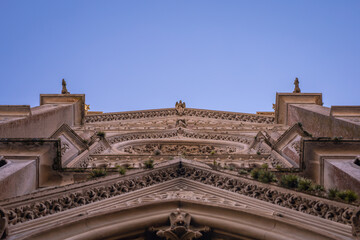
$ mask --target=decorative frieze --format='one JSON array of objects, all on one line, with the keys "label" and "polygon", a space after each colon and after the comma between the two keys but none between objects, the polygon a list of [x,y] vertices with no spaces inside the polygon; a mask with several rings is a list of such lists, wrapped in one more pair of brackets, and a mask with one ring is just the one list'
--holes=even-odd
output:
[{"label": "decorative frieze", "polygon": [[118,113],[109,113],[98,115],[89,115],[85,117],[86,124],[87,123],[101,122],[108,121],[114,121],[135,119],[152,118],[157,117],[180,116],[193,116],[197,117],[218,119],[235,121],[256,123],[273,124],[274,122],[274,117],[260,115],[239,113],[227,112],[214,111],[210,110],[196,109],[187,108],[183,107],[184,103],[178,103],[178,107],[174,109],[163,109],[147,111],[122,112]]},{"label": "decorative frieze", "polygon": [[135,133],[125,134],[114,136],[107,138],[108,142],[111,144],[128,141],[143,139],[161,139],[179,137],[183,137],[195,139],[204,139],[211,140],[226,141],[237,142],[245,144],[251,144],[252,138],[248,136],[240,136],[220,134],[202,133],[198,133],[179,128],[178,130],[167,131],[154,133]]},{"label": "decorative frieze", "polygon": [[126,178],[122,178],[108,183],[101,186],[74,189],[63,195],[54,196],[48,199],[30,199],[28,204],[18,206],[14,206],[6,210],[9,224],[14,225],[34,219],[70,209],[104,199],[119,195],[173,179],[181,177],[250,197],[315,216],[344,224],[351,225],[356,224],[357,218],[353,218],[355,209],[349,205],[346,207],[337,204],[333,204],[329,201],[301,194],[288,190],[283,191],[270,185],[258,184],[256,182],[225,174],[188,165],[180,162],[177,166],[171,166],[162,169],[154,170],[145,175],[138,175]]},{"label": "decorative frieze", "polygon": [[124,148],[119,150],[123,151],[129,154],[145,154],[154,155],[152,154],[158,155],[162,154],[169,155],[173,155],[184,154],[188,155],[190,154],[195,155],[224,154],[228,154],[235,153],[237,149],[236,147],[228,147],[222,146],[224,147],[210,145],[200,144],[180,144],[182,143],[170,144],[151,143],[147,144],[132,146],[128,146]]}]

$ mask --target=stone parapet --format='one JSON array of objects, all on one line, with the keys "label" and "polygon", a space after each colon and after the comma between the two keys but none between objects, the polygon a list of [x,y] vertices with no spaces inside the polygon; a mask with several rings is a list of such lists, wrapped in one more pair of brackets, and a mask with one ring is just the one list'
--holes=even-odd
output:
[{"label": "stone parapet", "polygon": [[40,105],[51,104],[71,104],[73,107],[73,121],[74,125],[81,125],[84,123],[85,111],[85,94],[40,94]]},{"label": "stone parapet", "polygon": [[0,117],[27,117],[31,115],[30,105],[0,105]]},{"label": "stone parapet", "polygon": [[320,93],[276,93],[275,115],[275,122],[279,124],[283,124],[292,125],[294,124],[289,123],[288,117],[289,105],[292,104],[314,104],[322,106],[321,105],[323,104],[322,99],[322,94]]},{"label": "stone parapet", "polygon": [[290,104],[287,118],[288,120],[287,124],[291,125],[300,122],[305,130],[310,133],[314,137],[341,137],[349,139],[356,138],[360,138],[360,117],[355,119],[354,120],[355,116],[350,117],[349,114],[356,114],[355,110],[350,113],[347,110],[351,109],[356,110],[359,107],[349,108],[350,107],[342,108],[335,107],[329,108],[313,104]]}]

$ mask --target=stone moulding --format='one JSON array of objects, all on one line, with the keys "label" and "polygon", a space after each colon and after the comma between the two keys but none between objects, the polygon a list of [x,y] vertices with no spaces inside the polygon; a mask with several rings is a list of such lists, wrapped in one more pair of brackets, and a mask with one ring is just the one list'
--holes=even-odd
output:
[{"label": "stone moulding", "polygon": [[[179,128],[177,129],[164,131],[160,132],[152,133],[132,133],[117,135],[106,138],[106,141],[111,145],[122,142],[137,140],[158,139],[162,139],[180,137],[195,139],[208,140],[225,141],[229,141],[249,145],[253,140],[253,138],[248,136],[241,136],[221,134],[202,133],[198,133],[184,129]],[[90,154],[100,154],[108,148],[110,147],[105,144],[97,146],[96,150],[91,150],[91,152],[85,156],[75,160],[77,162],[72,162],[67,165],[70,167],[81,167],[86,168],[91,160]]]},{"label": "stone moulding", "polygon": [[182,137],[196,139],[206,139],[211,140],[226,141],[237,142],[245,144],[250,144],[253,138],[248,136],[241,136],[221,134],[202,133],[198,133],[191,131],[179,128],[174,130],[160,132],[152,133],[133,133],[125,134],[114,136],[107,138],[108,142],[111,144],[127,141],[137,140],[142,139],[162,139],[167,138]]},{"label": "stone moulding", "polygon": [[352,217],[355,212],[355,207],[351,205],[336,202],[278,187],[267,184],[263,184],[229,174],[218,172],[180,161],[175,161],[175,163],[160,168],[123,177],[111,177],[100,180],[78,184],[47,190],[41,190],[35,193],[16,198],[1,201],[0,204],[6,211],[9,224],[14,225],[81,206],[137,190],[177,178],[184,178],[250,197],[315,216],[348,225],[352,225]]},{"label": "stone moulding", "polygon": [[[210,118],[227,120],[236,121],[259,123],[274,124],[274,117],[251,114],[228,112],[209,110],[199,109],[185,108],[183,111],[181,116],[190,116],[206,118]],[[179,115],[175,108],[167,108],[165,109],[150,110],[138,111],[122,112],[114,113],[110,113],[95,115],[85,116],[85,122],[88,123],[124,120],[135,119],[148,118],[161,117],[174,116]]]}]

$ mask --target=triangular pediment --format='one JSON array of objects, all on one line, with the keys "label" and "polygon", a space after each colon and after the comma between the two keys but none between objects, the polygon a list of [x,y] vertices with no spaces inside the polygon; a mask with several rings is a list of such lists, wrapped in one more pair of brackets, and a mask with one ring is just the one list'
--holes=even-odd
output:
[{"label": "triangular pediment", "polygon": [[69,223],[81,219],[104,214],[108,212],[126,210],[163,202],[176,202],[180,207],[182,202],[195,203],[204,206],[214,206],[224,208],[230,208],[237,211],[273,219],[293,221],[310,226],[315,226],[319,229],[330,231],[336,235],[348,235],[351,231],[351,216],[355,210],[349,205],[335,202],[261,183],[233,175],[212,170],[198,163],[182,159],[183,160],[174,160],[153,170],[147,170],[121,177],[114,176],[59,188],[43,190],[17,198],[7,200],[1,203],[9,215],[10,229],[12,236],[19,236],[28,232],[36,227],[38,232],[61,223]]}]

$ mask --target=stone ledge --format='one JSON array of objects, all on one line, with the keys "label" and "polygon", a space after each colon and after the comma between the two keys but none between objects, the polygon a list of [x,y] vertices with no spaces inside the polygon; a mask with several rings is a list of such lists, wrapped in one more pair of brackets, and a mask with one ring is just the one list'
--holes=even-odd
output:
[{"label": "stone ledge", "polygon": [[30,105],[0,105],[0,117],[26,117],[31,116],[31,112]]}]

